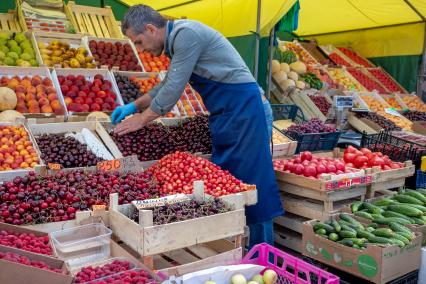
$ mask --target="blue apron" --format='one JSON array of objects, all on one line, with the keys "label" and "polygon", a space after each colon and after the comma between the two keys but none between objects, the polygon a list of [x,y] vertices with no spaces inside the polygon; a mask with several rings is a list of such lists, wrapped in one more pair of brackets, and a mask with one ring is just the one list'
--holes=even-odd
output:
[{"label": "blue apron", "polygon": [[[247,224],[253,224],[267,221],[284,213],[282,207],[273,167],[266,120],[259,87],[256,82],[230,84],[213,81],[197,75],[193,73],[190,79],[191,86],[199,92],[207,109],[210,113],[209,122],[212,139],[212,162],[227,170],[237,178],[248,184],[255,184],[258,191],[258,204],[246,208]],[[169,22],[168,32],[170,32],[173,26],[172,22]]]}]

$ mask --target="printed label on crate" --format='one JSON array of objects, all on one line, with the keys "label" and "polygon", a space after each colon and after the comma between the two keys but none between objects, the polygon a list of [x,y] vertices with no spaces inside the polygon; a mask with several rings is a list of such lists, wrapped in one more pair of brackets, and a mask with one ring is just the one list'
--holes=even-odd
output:
[{"label": "printed label on crate", "polygon": [[52,170],[59,170],[61,169],[61,165],[57,163],[48,163],[48,168]]},{"label": "printed label on crate", "polygon": [[179,194],[175,195],[172,195],[154,199],[140,200],[132,201],[132,203],[138,210],[156,207],[163,206],[167,204],[172,204],[186,201],[191,200],[184,194]]},{"label": "printed label on crate", "polygon": [[362,177],[344,178],[338,180],[332,181],[326,183],[326,189],[329,190],[350,187],[355,185],[359,185],[371,183],[373,177],[369,176],[360,176]]}]

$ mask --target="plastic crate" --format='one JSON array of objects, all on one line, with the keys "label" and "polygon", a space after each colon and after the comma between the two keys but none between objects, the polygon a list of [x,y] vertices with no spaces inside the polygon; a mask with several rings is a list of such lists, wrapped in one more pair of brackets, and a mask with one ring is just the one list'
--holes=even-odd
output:
[{"label": "plastic crate", "polygon": [[341,132],[337,131],[336,132],[316,133],[310,133],[302,134],[292,131],[284,131],[285,135],[298,143],[295,154],[297,154],[303,151],[329,151],[334,149],[337,145]]},{"label": "plastic crate", "polygon": [[294,284],[299,283],[322,284],[336,284],[340,283],[340,279],[336,276],[304,261],[296,257],[286,253],[276,248],[265,243],[254,246],[242,260],[242,264],[255,264],[264,266],[268,269],[274,270],[278,275],[278,280],[274,283],[279,284]]},{"label": "plastic crate", "polygon": [[273,113],[273,119],[274,121],[279,120],[283,120],[290,119],[296,123],[300,123],[306,121],[304,115],[302,111],[299,107],[295,105],[277,104],[271,104],[271,106]]},{"label": "plastic crate", "polygon": [[419,271],[417,270],[416,270],[401,277],[397,279],[391,281],[386,284],[415,284],[419,283],[418,280],[418,275]]},{"label": "plastic crate", "polygon": [[416,188],[426,188],[426,173],[421,171],[422,170],[417,170],[416,175]]}]

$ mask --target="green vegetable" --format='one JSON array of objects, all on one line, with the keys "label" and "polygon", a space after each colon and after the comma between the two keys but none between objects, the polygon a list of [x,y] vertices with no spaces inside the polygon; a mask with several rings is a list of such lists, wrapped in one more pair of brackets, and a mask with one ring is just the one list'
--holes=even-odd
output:
[{"label": "green vegetable", "polygon": [[370,203],[364,202],[363,205],[366,209],[367,208],[369,213],[376,214],[382,214],[384,210],[381,208],[377,206]]},{"label": "green vegetable", "polygon": [[371,220],[373,220],[373,218],[370,213],[364,212],[358,212],[360,211],[356,212],[355,211],[354,215],[360,217]]},{"label": "green vegetable", "polygon": [[411,240],[414,236],[411,230],[404,226],[400,224],[396,223],[392,223],[388,225],[392,230],[399,233],[403,232],[412,236],[413,237],[409,238]]},{"label": "green vegetable", "polygon": [[336,233],[333,233],[329,234],[328,238],[333,241],[337,241],[339,238],[339,237]]},{"label": "green vegetable", "polygon": [[314,231],[316,232],[314,233],[321,235],[326,235],[326,230],[324,229],[318,229]]},{"label": "green vegetable", "polygon": [[392,244],[397,245],[400,247],[404,247],[405,245],[406,244],[402,241],[398,239],[392,238],[389,239],[389,240]]},{"label": "green vegetable", "polygon": [[354,213],[360,211],[361,207],[362,209],[363,201],[357,201],[355,202],[351,205],[351,209],[352,213]]},{"label": "green vegetable", "polygon": [[409,205],[405,204],[399,204],[395,205],[390,205],[387,207],[387,211],[388,210],[403,214],[407,216],[413,217],[417,217],[423,215],[423,212],[420,210]]},{"label": "green vegetable", "polygon": [[414,222],[415,224],[420,225],[424,225],[426,224],[425,221],[424,221],[420,218],[415,217],[411,217],[411,218]]},{"label": "green vegetable", "polygon": [[419,192],[412,190],[408,190],[403,194],[406,195],[411,196],[419,200],[425,204],[426,204],[426,197],[422,194]]},{"label": "green vegetable", "polygon": [[412,240],[416,237],[415,236],[411,231],[410,233],[404,232],[400,231],[402,232],[397,232],[398,235],[402,236],[411,241]]},{"label": "green vegetable", "polygon": [[389,244],[392,242],[387,238],[374,236],[375,237],[368,238],[368,241],[372,243]]},{"label": "green vegetable", "polygon": [[[372,227],[368,227],[367,226],[366,231],[371,232],[375,230],[376,229]],[[375,223],[374,222],[374,224],[375,224]],[[376,225],[377,225],[377,224],[376,223]]]},{"label": "green vegetable", "polygon": [[314,230],[323,229],[328,233],[330,233],[334,232],[334,228],[331,226],[324,223],[319,222],[313,225]]},{"label": "green vegetable", "polygon": [[396,239],[400,240],[401,241],[406,245],[408,245],[410,242],[410,240],[404,236],[400,234],[396,233],[395,232],[393,238]]},{"label": "green vegetable", "polygon": [[339,243],[346,246],[352,247],[354,244],[352,240],[350,239],[344,239],[337,242]]},{"label": "green vegetable", "polygon": [[357,231],[355,230],[359,228],[354,228],[352,226],[354,225],[350,224],[352,225],[351,227],[348,223],[341,220],[340,219],[339,223],[341,227],[341,230],[351,231],[355,232]]},{"label": "green vegetable", "polygon": [[357,235],[356,232],[350,231],[340,231],[339,234],[340,237],[345,238],[356,238]]},{"label": "green vegetable", "polygon": [[332,220],[332,224],[331,224],[333,227],[335,231],[336,232],[340,232],[341,230],[341,226],[336,220]]},{"label": "green vegetable", "polygon": [[374,222],[378,224],[381,224],[388,225],[393,222],[395,222],[404,225],[411,224],[412,222],[408,220],[403,218],[392,217],[389,217],[385,218],[377,218],[373,219],[373,223]]},{"label": "green vegetable", "polygon": [[373,228],[374,229],[378,228],[378,225],[375,223],[371,223],[367,225],[367,230],[369,228]]},{"label": "green vegetable", "polygon": [[383,214],[384,217],[392,217],[403,218],[409,220],[410,220],[410,217],[407,216],[403,214],[397,212],[391,211],[385,211]]},{"label": "green vegetable", "polygon": [[388,205],[397,203],[396,201],[388,198],[384,198],[379,200],[378,200],[374,202],[373,201],[373,205],[380,206],[386,206]]},{"label": "green vegetable", "polygon": [[368,239],[368,238],[376,236],[370,232],[366,230],[364,230],[358,229],[357,232],[357,237],[364,238]]},{"label": "green vegetable", "polygon": [[297,61],[297,57],[295,53],[294,52],[289,50],[283,51],[279,50],[281,49],[276,49],[275,56],[274,56],[280,63],[284,63],[282,62],[289,64],[293,63]]},{"label": "green vegetable", "polygon": [[390,229],[386,228],[378,228],[371,232],[376,236],[381,237],[392,238],[394,236],[394,232]]},{"label": "green vegetable", "polygon": [[426,189],[420,188],[416,189],[416,191],[420,193],[426,197]]},{"label": "green vegetable", "polygon": [[370,215],[374,218],[373,219],[377,218],[381,218],[385,217],[381,214],[372,214]]},{"label": "green vegetable", "polygon": [[418,209],[423,212],[424,215],[426,212],[426,207],[421,205],[413,204],[408,205],[414,208]]},{"label": "green vegetable", "polygon": [[363,226],[362,224],[353,218],[348,214],[344,213],[340,213],[339,215],[340,219],[341,219],[352,224],[353,224],[359,228],[362,228]]},{"label": "green vegetable", "polygon": [[398,194],[393,197],[393,198],[398,201],[402,203],[412,204],[423,205],[423,202],[411,196],[402,194]]}]

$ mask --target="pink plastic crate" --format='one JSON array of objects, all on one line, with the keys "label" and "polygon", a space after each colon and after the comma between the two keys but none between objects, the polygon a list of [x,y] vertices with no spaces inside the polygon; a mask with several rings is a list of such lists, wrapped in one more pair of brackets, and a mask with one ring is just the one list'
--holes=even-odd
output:
[{"label": "pink plastic crate", "polygon": [[253,247],[243,259],[241,264],[255,264],[264,266],[275,271],[279,276],[276,284],[340,284],[340,279],[336,276],[301,260],[278,249],[265,243],[262,244],[259,244]]}]

